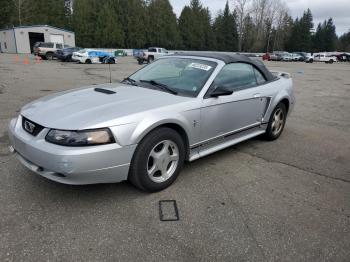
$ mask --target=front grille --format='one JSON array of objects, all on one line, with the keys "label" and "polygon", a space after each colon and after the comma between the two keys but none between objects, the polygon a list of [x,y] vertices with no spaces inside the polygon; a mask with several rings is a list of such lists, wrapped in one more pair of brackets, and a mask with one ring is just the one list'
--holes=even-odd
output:
[{"label": "front grille", "polygon": [[34,136],[37,136],[44,128],[44,127],[40,125],[35,123],[24,117],[22,117],[22,128],[28,133]]}]

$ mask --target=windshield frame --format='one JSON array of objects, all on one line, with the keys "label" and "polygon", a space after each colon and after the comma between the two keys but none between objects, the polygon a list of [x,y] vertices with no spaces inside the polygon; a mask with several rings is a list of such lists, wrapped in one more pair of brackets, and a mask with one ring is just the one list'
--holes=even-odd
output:
[{"label": "windshield frame", "polygon": [[163,92],[167,92],[160,88],[158,89],[154,86],[147,84],[148,83],[144,84],[142,82],[134,80],[133,77],[134,75],[145,68],[160,60],[169,59],[181,59],[194,60],[198,63],[203,62],[209,62],[214,63],[213,66],[212,72],[204,79],[203,83],[198,89],[198,90],[192,93],[187,92],[184,90],[178,89],[171,86],[168,86],[173,89],[178,92],[177,93],[176,95],[195,98],[206,92],[210,85],[211,84],[207,84],[210,82],[214,79],[216,74],[220,71],[224,63],[223,61],[216,59],[203,57],[191,56],[171,55],[173,56],[168,56],[162,57],[158,59],[154,62],[145,66],[134,72],[134,73],[127,77],[128,78],[136,81],[138,87],[145,88],[155,89]]}]

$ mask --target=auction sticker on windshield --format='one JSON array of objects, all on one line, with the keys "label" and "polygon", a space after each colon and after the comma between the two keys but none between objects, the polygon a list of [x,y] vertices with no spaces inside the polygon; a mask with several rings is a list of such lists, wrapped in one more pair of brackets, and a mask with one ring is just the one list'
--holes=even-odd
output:
[{"label": "auction sticker on windshield", "polygon": [[213,67],[204,64],[196,63],[192,63],[188,66],[190,67],[203,70],[208,71]]}]

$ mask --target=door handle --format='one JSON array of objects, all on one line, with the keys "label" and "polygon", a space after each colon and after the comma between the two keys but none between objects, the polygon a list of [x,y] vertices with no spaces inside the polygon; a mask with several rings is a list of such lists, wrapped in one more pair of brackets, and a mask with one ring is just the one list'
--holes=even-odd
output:
[{"label": "door handle", "polygon": [[253,97],[254,98],[260,98],[261,96],[261,94],[257,93],[258,94],[254,94]]}]

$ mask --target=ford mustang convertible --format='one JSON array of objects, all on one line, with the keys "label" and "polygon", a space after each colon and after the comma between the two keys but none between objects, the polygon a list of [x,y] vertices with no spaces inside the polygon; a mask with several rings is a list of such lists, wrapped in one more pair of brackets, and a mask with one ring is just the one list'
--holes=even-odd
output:
[{"label": "ford mustang convertible", "polygon": [[48,96],[35,101],[23,107],[18,117],[9,123],[10,149],[17,157],[22,164],[37,174],[60,183],[75,184],[113,183],[128,180],[140,189],[150,192],[162,190],[174,182],[186,161],[192,161],[256,136],[263,136],[268,140],[276,140],[284,130],[287,117],[292,110],[295,103],[291,79],[288,73],[276,72],[272,73],[261,62],[242,55],[235,55],[211,53],[182,53],[163,57],[126,78],[120,83],[107,84],[77,89]]}]

